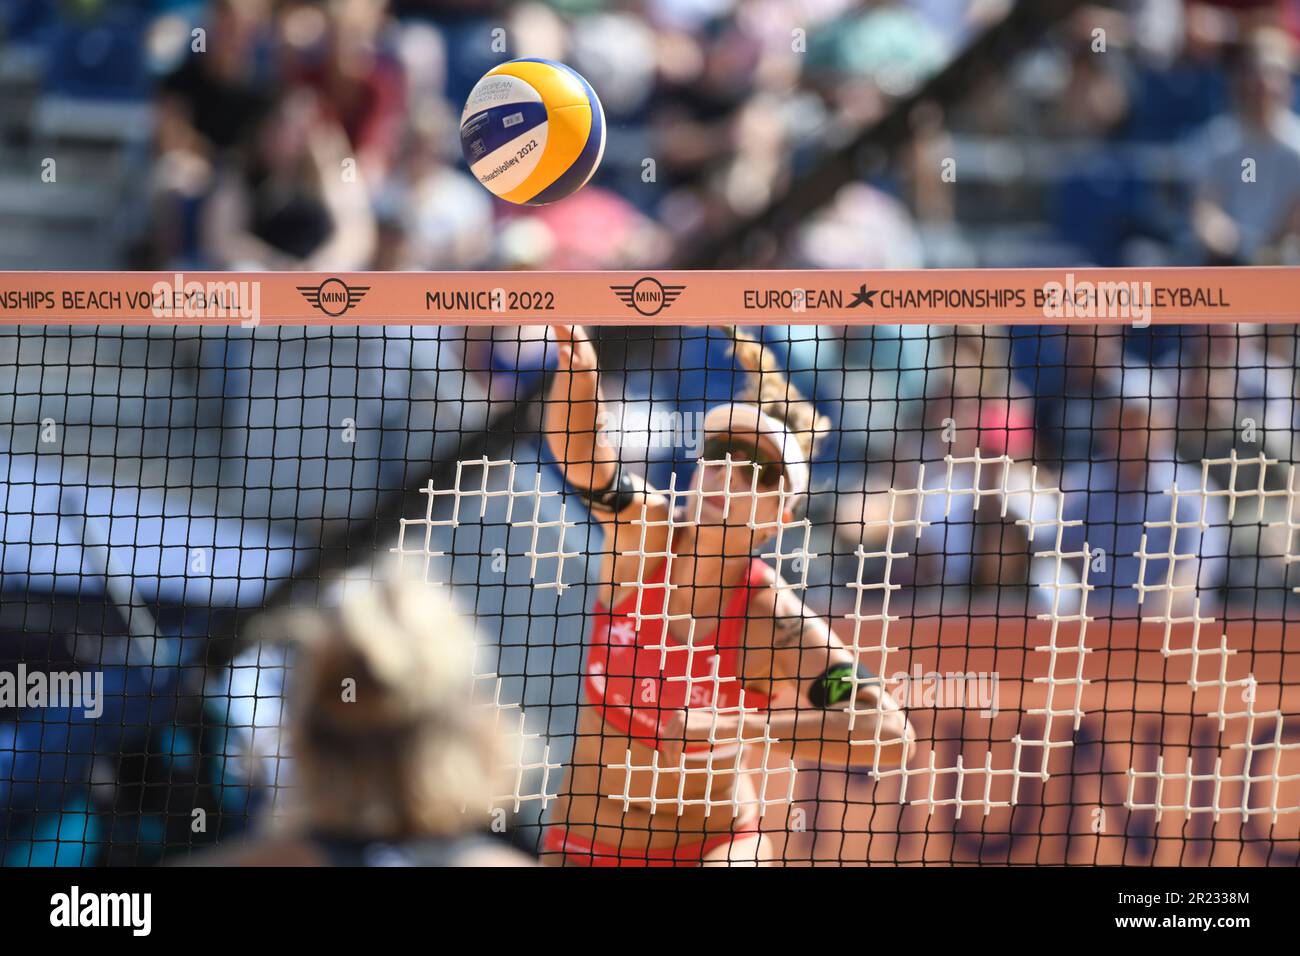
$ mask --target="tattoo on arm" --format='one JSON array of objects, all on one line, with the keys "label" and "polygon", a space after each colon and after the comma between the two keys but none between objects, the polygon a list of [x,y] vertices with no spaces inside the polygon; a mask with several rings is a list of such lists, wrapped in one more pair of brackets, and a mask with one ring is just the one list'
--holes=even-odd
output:
[{"label": "tattoo on arm", "polygon": [[804,623],[802,617],[779,617],[775,623],[774,646],[779,649],[789,648],[800,643],[803,635]]}]

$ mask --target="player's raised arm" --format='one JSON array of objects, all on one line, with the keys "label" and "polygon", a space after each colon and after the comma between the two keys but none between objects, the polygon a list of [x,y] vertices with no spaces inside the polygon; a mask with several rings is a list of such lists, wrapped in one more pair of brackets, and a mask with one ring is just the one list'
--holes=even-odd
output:
[{"label": "player's raised arm", "polygon": [[595,350],[582,325],[551,325],[551,333],[559,347],[559,358],[546,400],[546,440],[568,483],[581,488],[602,488],[610,483],[618,464],[614,448],[601,434],[603,400]]},{"label": "player's raised arm", "polygon": [[600,387],[597,354],[582,326],[552,325],[551,332],[558,345],[558,362],[546,403],[544,429],[548,444],[569,483],[577,488],[594,489],[609,486],[617,468],[617,456],[611,443],[601,430],[603,399]]},{"label": "player's raised arm", "polygon": [[594,516],[605,521],[651,499],[658,506],[664,506],[659,496],[650,491],[642,480],[621,467],[614,443],[603,429],[604,407],[600,386],[597,355],[589,336],[581,326],[551,325],[552,333],[559,347],[558,362],[546,403],[544,425],[546,440],[569,485],[586,501]]}]

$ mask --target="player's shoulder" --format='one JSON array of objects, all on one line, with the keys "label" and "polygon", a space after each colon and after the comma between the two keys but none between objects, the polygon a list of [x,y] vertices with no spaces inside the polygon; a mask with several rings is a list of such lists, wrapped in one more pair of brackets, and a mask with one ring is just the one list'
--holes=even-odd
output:
[{"label": "player's shoulder", "polygon": [[751,560],[748,579],[749,586],[754,589],[777,590],[786,584],[781,576],[767,563],[758,559]]},{"label": "player's shoulder", "polygon": [[787,581],[767,563],[755,559],[751,565],[748,582],[750,615],[759,617],[780,614],[801,613],[802,602],[797,594]]}]

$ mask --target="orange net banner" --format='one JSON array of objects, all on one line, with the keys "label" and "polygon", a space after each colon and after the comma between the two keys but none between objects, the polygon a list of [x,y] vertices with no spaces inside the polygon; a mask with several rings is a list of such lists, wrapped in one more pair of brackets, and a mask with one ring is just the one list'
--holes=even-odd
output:
[{"label": "orange net banner", "polygon": [[748,325],[845,323],[924,324],[976,323],[1023,324],[1074,322],[1136,325],[1214,322],[1296,322],[1300,317],[1300,268],[1233,268],[700,272],[473,272],[451,273],[234,273],[60,272],[0,273],[0,323],[246,325],[492,324],[552,321],[619,324],[743,323]]}]

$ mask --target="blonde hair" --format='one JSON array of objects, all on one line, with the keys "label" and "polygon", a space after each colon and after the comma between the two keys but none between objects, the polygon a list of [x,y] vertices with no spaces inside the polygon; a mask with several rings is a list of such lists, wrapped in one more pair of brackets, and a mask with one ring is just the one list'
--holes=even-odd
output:
[{"label": "blonde hair", "polygon": [[286,823],[377,838],[396,838],[461,832],[474,827],[474,819],[488,813],[501,769],[500,742],[488,708],[471,705],[475,643],[472,628],[445,597],[423,582],[396,577],[375,581],[349,582],[337,607],[291,611],[284,621],[285,635],[300,645],[288,692],[288,736],[295,763],[295,799]]},{"label": "blonde hair", "polygon": [[752,403],[765,413],[772,416],[785,424],[810,460],[821,437],[830,427],[829,420],[818,411],[814,403],[805,397],[788,381],[769,349],[757,340],[735,327],[728,327],[728,333],[732,340],[734,357],[749,375],[750,381],[740,399]]}]

